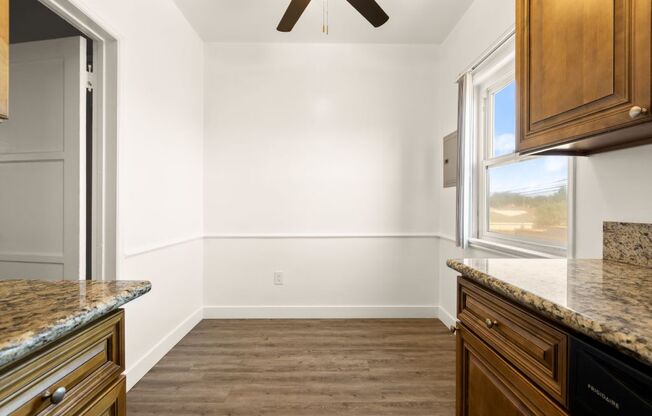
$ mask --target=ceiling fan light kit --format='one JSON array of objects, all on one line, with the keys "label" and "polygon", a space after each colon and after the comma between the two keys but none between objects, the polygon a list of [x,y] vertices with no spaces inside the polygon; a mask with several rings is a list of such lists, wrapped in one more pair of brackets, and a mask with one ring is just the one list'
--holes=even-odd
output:
[{"label": "ceiling fan light kit", "polygon": [[[350,4],[367,20],[375,27],[380,27],[389,20],[389,17],[378,3],[374,0],[345,0]],[[281,32],[290,32],[294,27],[301,16],[312,0],[291,0],[291,1],[277,28]],[[328,15],[328,4],[329,0],[323,0],[323,20],[322,31],[327,34],[329,30]]]}]

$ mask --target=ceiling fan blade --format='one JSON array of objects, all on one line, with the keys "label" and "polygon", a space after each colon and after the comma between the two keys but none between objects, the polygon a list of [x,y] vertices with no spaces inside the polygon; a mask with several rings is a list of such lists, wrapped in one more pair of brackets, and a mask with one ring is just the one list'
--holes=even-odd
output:
[{"label": "ceiling fan blade", "polygon": [[375,0],[347,0],[353,7],[375,27],[380,27],[389,20],[389,17],[381,7]]},{"label": "ceiling fan blade", "polygon": [[292,0],[288,7],[277,28],[278,31],[283,32],[290,32],[293,28],[301,16],[311,0]]}]

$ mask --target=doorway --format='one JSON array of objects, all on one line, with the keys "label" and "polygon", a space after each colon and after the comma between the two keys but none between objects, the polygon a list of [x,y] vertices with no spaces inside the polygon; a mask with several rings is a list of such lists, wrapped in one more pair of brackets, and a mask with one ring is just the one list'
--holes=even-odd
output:
[{"label": "doorway", "polygon": [[116,75],[117,40],[66,0],[13,0],[10,5],[10,37],[11,41],[10,68],[10,120],[0,126],[0,279],[12,278],[113,280],[116,275],[117,230],[116,205]]}]

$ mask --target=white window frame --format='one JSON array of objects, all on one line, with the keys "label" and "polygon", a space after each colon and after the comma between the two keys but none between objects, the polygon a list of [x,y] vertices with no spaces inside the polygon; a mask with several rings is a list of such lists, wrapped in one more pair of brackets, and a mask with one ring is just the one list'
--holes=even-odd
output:
[{"label": "white window frame", "polygon": [[500,45],[493,48],[491,53],[472,71],[473,119],[472,183],[471,198],[471,232],[470,245],[504,254],[521,257],[574,257],[574,241],[575,161],[573,157],[568,157],[567,216],[567,244],[563,246],[548,241],[517,237],[488,231],[488,190],[487,173],[489,168],[533,159],[537,156],[520,156],[517,152],[492,158],[493,114],[493,106],[486,103],[494,94],[510,84],[515,78],[515,52],[514,37],[510,36]]}]

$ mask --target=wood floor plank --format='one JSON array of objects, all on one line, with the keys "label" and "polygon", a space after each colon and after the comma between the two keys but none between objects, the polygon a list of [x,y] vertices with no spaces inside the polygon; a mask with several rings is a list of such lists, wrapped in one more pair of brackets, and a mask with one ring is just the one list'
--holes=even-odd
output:
[{"label": "wood floor plank", "polygon": [[418,416],[453,415],[455,404],[455,340],[440,321],[425,319],[398,319],[394,320],[204,320],[179,343],[128,393],[128,415],[133,416],[165,415],[266,416],[320,416],[325,415],[360,416]]}]

